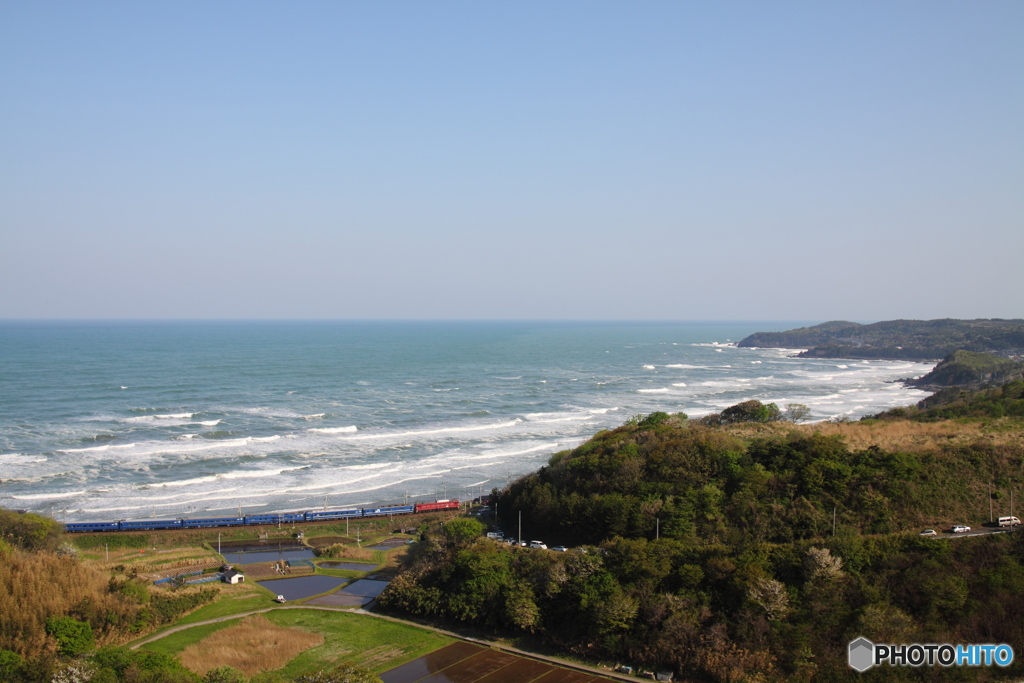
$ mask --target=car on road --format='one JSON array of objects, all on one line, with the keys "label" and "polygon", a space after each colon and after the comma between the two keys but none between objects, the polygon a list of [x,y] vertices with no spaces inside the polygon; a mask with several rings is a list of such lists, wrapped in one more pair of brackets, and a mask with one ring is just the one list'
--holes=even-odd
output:
[{"label": "car on road", "polygon": [[1021,524],[1021,520],[1015,516],[1006,516],[1004,517],[999,517],[998,522],[999,527],[1011,527],[1016,526]]},{"label": "car on road", "polygon": [[529,547],[535,549],[547,549],[547,546],[541,541],[534,540],[529,542]]},{"label": "car on road", "polygon": [[971,527],[961,524],[957,524],[952,527],[952,533],[965,533],[971,531]]},{"label": "car on road", "polygon": [[568,548],[564,546],[556,546],[549,549],[553,551],[556,552],[567,552]]},{"label": "car on road", "polygon": [[936,530],[932,529],[926,529],[919,533],[921,534],[918,535],[925,536],[933,536],[937,535],[937,534]]}]

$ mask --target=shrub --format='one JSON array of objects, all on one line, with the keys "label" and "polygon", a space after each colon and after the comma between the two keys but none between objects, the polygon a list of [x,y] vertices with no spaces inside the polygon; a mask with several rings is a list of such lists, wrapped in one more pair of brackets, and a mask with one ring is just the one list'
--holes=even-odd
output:
[{"label": "shrub", "polygon": [[67,616],[62,617],[52,617],[46,621],[46,632],[55,639],[60,653],[69,656],[74,656],[85,653],[94,647],[94,635],[92,629],[88,623],[82,622]]}]

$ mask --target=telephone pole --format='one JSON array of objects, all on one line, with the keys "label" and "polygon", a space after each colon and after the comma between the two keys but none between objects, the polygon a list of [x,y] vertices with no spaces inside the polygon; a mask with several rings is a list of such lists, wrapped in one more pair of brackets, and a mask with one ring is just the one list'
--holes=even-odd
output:
[{"label": "telephone pole", "polygon": [[521,517],[521,509],[518,516],[518,542],[521,547],[522,541]]}]

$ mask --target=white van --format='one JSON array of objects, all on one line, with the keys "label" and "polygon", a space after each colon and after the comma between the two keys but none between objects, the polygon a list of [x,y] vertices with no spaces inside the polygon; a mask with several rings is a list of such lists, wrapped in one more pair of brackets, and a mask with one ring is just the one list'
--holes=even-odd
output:
[{"label": "white van", "polygon": [[529,544],[529,548],[540,549],[547,549],[546,544],[540,541],[533,540]]},{"label": "white van", "polygon": [[1021,523],[1020,519],[1015,516],[1007,516],[998,518],[998,525],[1001,527],[1010,527],[1022,524]]}]

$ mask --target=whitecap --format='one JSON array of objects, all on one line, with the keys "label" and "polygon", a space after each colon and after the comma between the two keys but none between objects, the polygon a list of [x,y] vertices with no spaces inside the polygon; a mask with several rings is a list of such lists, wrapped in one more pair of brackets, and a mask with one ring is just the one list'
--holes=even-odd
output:
[{"label": "whitecap", "polygon": [[325,413],[321,413],[317,414],[313,414],[301,416],[305,419],[310,420],[319,418],[323,418],[325,415]]},{"label": "whitecap", "polygon": [[685,387],[688,385],[685,383],[673,383],[672,386],[677,387]]},{"label": "whitecap", "polygon": [[311,432],[329,434],[352,433],[358,430],[356,426],[352,425],[353,426],[326,428],[312,428],[307,431]]},{"label": "whitecap", "polygon": [[654,365],[646,364],[642,366],[645,369],[652,370],[656,369]]},{"label": "whitecap", "polygon": [[266,437],[253,437],[252,440],[254,442],[271,442],[279,440],[282,437],[279,435],[274,435]]},{"label": "whitecap", "polygon": [[666,368],[679,369],[700,369],[706,367],[704,366],[693,365],[687,364],[670,364],[665,366]]},{"label": "whitecap", "polygon": [[637,389],[638,393],[666,393],[670,390],[664,386],[663,388],[649,389]]}]

